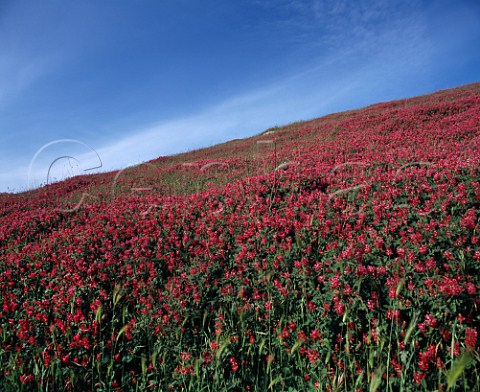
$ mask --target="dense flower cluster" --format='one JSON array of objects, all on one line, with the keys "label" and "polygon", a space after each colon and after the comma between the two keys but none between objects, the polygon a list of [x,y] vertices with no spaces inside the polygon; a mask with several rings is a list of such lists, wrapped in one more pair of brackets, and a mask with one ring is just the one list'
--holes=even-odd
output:
[{"label": "dense flower cluster", "polygon": [[270,130],[255,137],[168,158],[162,158],[123,172],[79,177],[22,194],[0,196],[0,384],[24,390],[203,390],[315,390],[445,390],[454,372],[468,354],[470,370],[458,374],[467,390],[477,386],[480,318],[480,84],[476,84],[423,97],[387,103]]}]

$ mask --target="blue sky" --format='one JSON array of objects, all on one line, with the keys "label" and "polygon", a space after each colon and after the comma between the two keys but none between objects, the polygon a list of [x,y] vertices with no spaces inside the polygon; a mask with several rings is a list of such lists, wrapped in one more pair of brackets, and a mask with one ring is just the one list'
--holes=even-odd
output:
[{"label": "blue sky", "polygon": [[384,101],[423,94],[480,80],[480,3],[476,0],[370,0],[240,0],[76,1],[46,0],[0,0],[0,191],[21,190],[73,174],[120,168],[152,159],[259,133],[267,128]]}]

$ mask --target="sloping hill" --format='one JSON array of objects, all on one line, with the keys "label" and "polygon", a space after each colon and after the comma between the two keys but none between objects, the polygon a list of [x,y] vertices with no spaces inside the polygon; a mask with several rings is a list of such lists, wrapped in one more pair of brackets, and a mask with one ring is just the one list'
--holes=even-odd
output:
[{"label": "sloping hill", "polygon": [[257,136],[170,157],[163,157],[123,171],[77,177],[22,194],[0,196],[0,340],[0,384],[14,389],[137,390],[145,389],[226,390],[445,390],[449,384],[460,390],[473,390],[478,384],[479,275],[480,135],[480,83],[415,98],[391,102],[271,129]]}]

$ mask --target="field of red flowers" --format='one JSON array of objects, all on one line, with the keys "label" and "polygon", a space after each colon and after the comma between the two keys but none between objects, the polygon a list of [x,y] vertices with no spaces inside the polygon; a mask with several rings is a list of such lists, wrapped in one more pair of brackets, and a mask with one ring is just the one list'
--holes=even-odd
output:
[{"label": "field of red flowers", "polygon": [[382,104],[271,129],[258,136],[184,154],[161,158],[123,171],[77,177],[20,194],[0,194],[0,391],[174,391],[417,391],[476,390],[480,379],[480,293],[480,83],[421,97]]}]

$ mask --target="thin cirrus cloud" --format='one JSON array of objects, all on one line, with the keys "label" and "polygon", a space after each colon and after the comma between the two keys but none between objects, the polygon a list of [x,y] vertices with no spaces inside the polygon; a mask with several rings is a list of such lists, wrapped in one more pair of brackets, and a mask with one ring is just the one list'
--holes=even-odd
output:
[{"label": "thin cirrus cloud", "polygon": [[4,107],[30,89],[35,83],[54,69],[54,62],[49,58],[30,59],[27,61],[23,59],[5,55],[0,57],[0,108]]},{"label": "thin cirrus cloud", "polygon": [[[151,159],[161,155],[167,155],[226,141],[233,138],[250,136],[274,125],[279,125],[303,119],[308,119],[335,111],[344,110],[372,103],[372,86],[383,99],[392,99],[400,88],[404,80],[420,69],[431,67],[430,61],[434,51],[425,41],[413,38],[419,35],[422,27],[412,22],[410,31],[391,31],[383,37],[384,42],[390,40],[390,44],[378,50],[378,42],[362,43],[361,48],[350,46],[339,48],[328,57],[307,66],[271,84],[258,89],[226,100],[199,113],[175,120],[163,122],[141,129],[134,129],[125,137],[102,147],[99,152],[106,167],[119,168]],[[355,55],[367,57],[352,66],[352,59]],[[389,85],[391,91],[381,86]],[[413,56],[416,52],[422,55]],[[366,56],[374,51],[374,55]],[[133,157],[134,161],[127,161]]]},{"label": "thin cirrus cloud", "polygon": [[[237,137],[250,136],[273,125],[284,124],[301,119],[309,119],[322,114],[326,114],[339,108],[342,110],[370,103],[369,88],[381,79],[403,76],[397,65],[377,71],[385,56],[380,56],[369,63],[355,69],[351,69],[348,76],[338,76],[332,81],[332,74],[325,75],[319,74],[318,70],[339,65],[330,58],[329,64],[318,65],[275,84],[244,95],[232,98],[202,112],[188,117],[153,125],[144,129],[135,129],[130,135],[102,147],[98,151],[104,165],[109,168],[121,168],[163,155],[168,155],[223,142]],[[411,48],[398,49],[391,56],[405,55]],[[352,99],[352,93],[363,96],[363,99]],[[308,90],[308,85],[313,82],[317,88]],[[343,55],[339,54],[339,62],[343,61]]]},{"label": "thin cirrus cloud", "polygon": [[[252,134],[251,130],[262,130],[274,124],[288,123],[295,120],[290,113],[292,109],[302,113],[304,118],[310,118],[319,110],[326,109],[345,97],[352,87],[352,80],[346,80],[342,89],[339,82],[334,90],[326,85],[308,98],[308,103],[305,96],[301,106],[297,101],[298,97],[295,93],[294,89],[298,81],[296,76],[282,85],[277,84],[242,96],[235,97],[199,113],[190,116],[152,125],[143,129],[136,129],[127,136],[95,149],[90,141],[73,140],[60,142],[45,149],[30,165],[28,187],[33,187],[62,178],[62,172],[69,174],[79,174],[107,170],[119,169],[146,161],[161,156],[169,155],[215,144],[239,137]],[[53,171],[57,176],[49,174],[52,163],[60,157],[72,158],[73,163],[66,159],[60,161],[57,170]],[[262,106],[261,114],[257,109]],[[91,170],[100,166],[98,170]]]},{"label": "thin cirrus cloud", "polygon": [[[117,169],[156,158],[256,134],[267,128],[387,100],[408,97],[479,80],[480,59],[473,47],[480,37],[479,6],[473,1],[459,1],[454,6],[446,0],[431,2],[421,0],[399,1],[296,0],[262,1],[248,0],[239,7],[212,1],[212,7],[201,11],[203,22],[190,15],[194,10],[182,3],[185,18],[200,38],[198,42],[178,25],[175,29],[150,30],[134,12],[127,7],[100,9],[102,17],[91,16],[98,10],[95,2],[82,3],[76,13],[61,14],[56,8],[54,28],[28,45],[30,30],[15,31],[15,17],[9,21],[10,45],[0,44],[0,190],[22,190],[74,174]],[[44,20],[30,13],[30,24],[44,26],[50,14],[43,9]],[[51,142],[65,139],[80,141],[51,144],[32,162],[35,153]],[[112,41],[118,28],[132,28],[121,33],[124,42]],[[150,46],[160,52],[160,58],[137,48]],[[161,35],[153,43],[147,40],[153,31]],[[55,177],[46,177],[55,161]],[[229,25],[240,28],[237,34]],[[2,32],[2,20],[0,16],[0,36]]]}]

